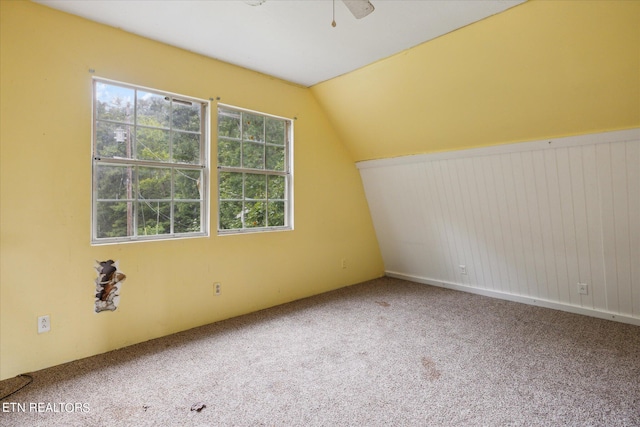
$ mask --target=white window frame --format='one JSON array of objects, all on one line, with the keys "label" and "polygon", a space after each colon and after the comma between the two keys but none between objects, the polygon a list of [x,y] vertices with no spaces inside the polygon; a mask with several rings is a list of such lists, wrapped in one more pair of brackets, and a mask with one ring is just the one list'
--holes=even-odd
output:
[{"label": "white window frame", "polygon": [[[232,167],[219,164],[220,148],[220,138],[219,131],[216,132],[216,149],[218,164],[218,178],[217,187],[218,193],[217,226],[218,236],[267,232],[290,231],[294,229],[293,175],[293,155],[294,123],[293,119],[230,105],[218,103],[218,110],[217,117],[219,123],[220,113],[221,110],[229,110],[242,114],[246,113],[284,121],[286,126],[285,133],[285,166],[284,171],[279,171],[264,169],[257,169],[246,167]],[[285,178],[284,206],[284,225],[279,226],[251,227],[246,227],[244,215],[242,217],[242,228],[233,228],[225,229],[221,228],[221,202],[224,201],[221,197],[221,182],[220,177],[223,172],[231,172],[247,174],[257,174],[269,176],[280,176]],[[243,193],[242,202],[244,203],[247,199]],[[237,141],[242,143],[242,135]],[[243,174],[243,192],[245,180]]]},{"label": "white window frame", "polygon": [[[209,195],[210,173],[209,155],[211,102],[206,100],[98,77],[94,77],[92,83],[92,199],[91,244],[95,245],[144,241],[171,240],[181,238],[208,237],[210,226],[210,199]],[[135,91],[136,98],[139,91],[167,97],[173,103],[195,103],[200,105],[200,131],[191,133],[200,135],[200,158],[199,163],[187,163],[175,161],[160,161],[136,159],[134,155],[128,157],[103,157],[97,151],[97,123],[119,124],[112,120],[100,120],[97,115],[97,104],[96,87],[101,83]],[[156,168],[170,171],[172,177],[176,174],[176,170],[196,170],[202,173],[198,186],[200,199],[182,199],[178,202],[200,202],[200,230],[196,232],[175,232],[174,227],[176,194],[172,178],[170,194],[170,229],[169,233],[150,235],[138,235],[137,210],[140,202],[137,191],[126,201],[131,202],[133,212],[127,220],[127,226],[132,229],[131,235],[114,237],[98,237],[98,203],[111,200],[103,199],[98,200],[98,169],[99,165],[124,166],[132,166],[135,174],[139,167]],[[133,112],[133,123],[123,124],[131,128],[130,133],[134,134],[136,129],[145,127],[137,123],[137,114]],[[136,108],[136,99],[134,99],[132,108]],[[137,178],[136,183],[131,185],[138,189]],[[172,131],[171,127],[163,130]],[[113,138],[118,138],[117,131]]]}]

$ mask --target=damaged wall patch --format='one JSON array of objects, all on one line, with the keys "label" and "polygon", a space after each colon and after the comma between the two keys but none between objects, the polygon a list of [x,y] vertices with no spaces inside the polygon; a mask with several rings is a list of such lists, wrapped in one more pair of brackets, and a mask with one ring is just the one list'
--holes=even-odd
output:
[{"label": "damaged wall patch", "polygon": [[116,310],[119,304],[120,297],[119,295],[122,282],[126,279],[126,275],[120,271],[118,266],[119,261],[108,260],[106,261],[96,261],[95,268],[98,274],[95,282],[96,286],[95,301],[95,312],[98,313],[102,311],[108,310],[112,311]]}]

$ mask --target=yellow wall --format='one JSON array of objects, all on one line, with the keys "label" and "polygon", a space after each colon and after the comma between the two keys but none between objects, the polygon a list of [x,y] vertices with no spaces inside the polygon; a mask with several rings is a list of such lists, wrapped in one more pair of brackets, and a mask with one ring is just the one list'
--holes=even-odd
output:
[{"label": "yellow wall", "polygon": [[357,161],[420,153],[433,152],[631,128],[640,126],[640,1],[531,1],[356,71],[314,86],[312,90],[326,111],[341,138]]},{"label": "yellow wall", "polygon": [[[114,349],[380,276],[384,270],[360,180],[353,161],[338,138],[310,90],[68,15],[28,1],[1,1],[1,79],[0,130],[1,178],[0,379]],[[298,119],[295,123],[295,231],[218,237],[203,238],[90,247],[91,198],[91,68],[98,76],[206,99],[219,96],[224,103]],[[119,259],[121,270],[128,276],[122,287],[120,306],[115,312],[93,313],[94,260]],[[50,314],[52,331],[38,336],[36,326],[37,315]],[[212,282],[223,282],[222,296],[213,297]],[[212,212],[216,209],[216,192],[212,189]],[[341,258],[347,258],[347,269],[341,269]]]}]

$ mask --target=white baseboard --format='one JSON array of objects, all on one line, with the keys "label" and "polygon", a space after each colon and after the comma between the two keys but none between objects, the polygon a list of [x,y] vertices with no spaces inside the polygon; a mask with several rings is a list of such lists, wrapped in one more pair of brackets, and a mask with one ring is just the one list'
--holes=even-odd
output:
[{"label": "white baseboard", "polygon": [[391,271],[385,271],[386,276],[419,283],[476,294],[530,305],[537,306],[603,319],[640,326],[640,318],[614,313],[592,309],[541,299],[472,287],[467,285],[422,277]]}]

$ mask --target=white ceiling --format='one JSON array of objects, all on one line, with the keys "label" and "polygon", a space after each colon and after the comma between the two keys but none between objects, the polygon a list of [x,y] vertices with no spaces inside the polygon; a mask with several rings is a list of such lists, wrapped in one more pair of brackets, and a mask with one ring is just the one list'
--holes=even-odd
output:
[{"label": "white ceiling", "polygon": [[159,1],[139,0],[34,0],[39,3],[155,40],[305,86],[310,86],[351,71],[522,3],[524,0],[372,0],[376,11],[357,21],[340,0],[335,1],[336,28],[331,26],[333,6],[332,0],[266,0],[262,5],[252,6],[255,0],[163,0]]}]

